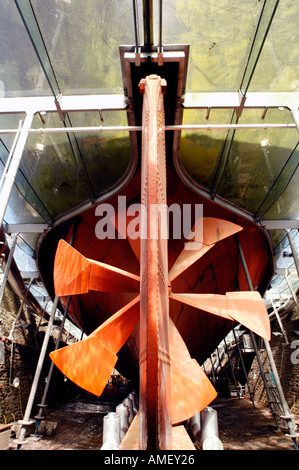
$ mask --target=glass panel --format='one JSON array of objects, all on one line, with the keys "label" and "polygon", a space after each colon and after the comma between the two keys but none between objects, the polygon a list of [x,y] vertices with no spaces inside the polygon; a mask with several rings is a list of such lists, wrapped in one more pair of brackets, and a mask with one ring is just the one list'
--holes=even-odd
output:
[{"label": "glass panel", "polygon": [[62,93],[66,94],[123,92],[118,45],[123,44],[134,44],[133,8],[131,0],[84,0],[84,2],[67,0],[49,1],[32,0],[32,4]]},{"label": "glass panel", "polygon": [[[5,115],[0,113],[0,129],[18,129],[20,122],[25,120],[25,114],[9,114]],[[10,151],[14,141],[16,134],[0,134],[0,139],[6,148]],[[0,144],[0,157],[4,163],[5,162],[8,154],[6,150],[5,152],[1,151],[2,146]]]},{"label": "glass panel", "polygon": [[219,2],[206,2],[178,0],[163,1],[163,44],[191,44],[187,83],[187,92],[198,91],[236,91],[240,88],[241,82],[260,15],[263,3],[255,0],[248,0],[244,2],[237,0],[223,0]]},{"label": "glass panel", "polygon": [[[95,194],[98,195],[105,190],[117,183],[124,174],[130,161],[131,151],[129,134],[126,132],[120,132],[103,132],[97,133],[93,132],[87,133],[77,133],[76,137]],[[102,112],[101,117],[99,113],[69,113],[72,124],[76,127],[84,126],[116,126],[127,125],[127,120],[126,113],[121,111]]]},{"label": "glass panel", "polygon": [[[34,259],[35,255],[35,252],[21,235],[18,238],[17,245],[14,254],[14,258],[20,271],[24,273],[24,272],[33,273],[37,271],[36,260]],[[35,243],[37,242],[37,238],[35,235]]]},{"label": "glass panel", "polygon": [[[270,129],[242,129],[236,131],[230,154],[227,163],[224,174],[220,183],[218,192],[221,196],[251,212],[256,213],[285,164],[297,143],[298,139],[298,134],[297,129]],[[286,110],[269,110],[266,116],[267,123],[288,123],[292,122],[291,114]],[[256,110],[245,110],[243,113],[239,123],[250,123],[261,122],[258,118]]]},{"label": "glass panel", "polygon": [[264,212],[263,219],[290,219],[299,220],[299,209],[298,205],[299,195],[299,182],[298,159],[299,151],[298,149],[297,158],[297,169],[289,181],[289,177],[283,178],[279,182],[280,189],[279,193],[280,195],[273,203],[267,212]]},{"label": "glass panel", "polygon": [[[88,199],[88,194],[84,186],[84,176],[76,163],[66,134],[62,133],[55,134],[30,134],[28,138],[21,164],[21,169],[32,186],[51,215],[53,217],[74,206]],[[56,114],[49,114],[51,126],[61,127],[62,123]],[[40,119],[37,115],[34,119],[33,127],[40,127]]]},{"label": "glass panel", "polygon": [[32,95],[36,96],[45,95],[50,95],[51,93],[43,71],[40,65],[28,35],[23,24],[20,16],[13,1],[9,0],[1,0],[0,30],[0,97],[19,96],[25,96]]},{"label": "glass panel", "polygon": [[[35,208],[38,204],[34,202],[34,197],[37,197],[33,194],[30,194],[30,188],[28,184],[23,180],[23,184],[21,187],[20,181],[13,187],[8,206],[5,215],[4,219],[6,223],[10,224],[23,223],[45,223],[45,221],[50,222],[51,220],[50,216],[47,213],[45,217],[41,217]],[[27,201],[22,195],[25,194],[27,198]],[[38,209],[42,212],[39,206]],[[31,199],[32,203],[29,202]]]},{"label": "glass panel", "polygon": [[[208,189],[212,189],[220,157],[227,134],[227,130],[202,130],[200,131],[183,131],[182,134],[180,148],[180,155],[182,163],[190,176],[198,183]],[[232,110],[212,110],[209,116],[209,120],[206,119],[206,110],[184,110],[183,124],[222,124],[230,122]]]},{"label": "glass panel", "polygon": [[299,69],[298,52],[299,30],[298,26],[299,20],[299,14],[298,3],[293,0],[280,0],[277,10],[265,43],[248,91],[293,91],[299,88]]},{"label": "glass panel", "polygon": [[[19,170],[16,177],[15,182],[5,215],[5,221],[8,223],[24,223],[28,221],[34,223],[39,221],[44,222],[51,222],[51,217],[50,215],[36,193],[31,186],[29,181],[26,178],[22,170]],[[2,176],[5,164],[7,160],[15,135],[2,135],[0,142],[0,176]],[[6,128],[16,128],[17,124],[12,120],[17,119],[17,115],[15,116],[10,116],[6,123],[10,120],[10,125]],[[0,116],[4,120],[9,116]]]}]

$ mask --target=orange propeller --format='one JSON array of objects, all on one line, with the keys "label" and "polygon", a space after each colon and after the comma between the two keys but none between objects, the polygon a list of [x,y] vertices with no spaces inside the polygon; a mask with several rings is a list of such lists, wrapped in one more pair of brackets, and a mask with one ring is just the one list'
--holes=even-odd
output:
[{"label": "orange propeller", "polygon": [[128,272],[107,264],[87,259],[76,250],[63,240],[60,240],[58,246],[55,258],[54,267],[54,283],[56,296],[64,296],[87,293],[90,290],[109,292],[139,292],[140,280],[139,276],[134,275]]},{"label": "orange propeller", "polygon": [[[83,341],[52,352],[50,357],[63,374],[82,388],[96,395],[101,394],[117,361],[117,354],[132,332],[139,321],[140,307],[140,295],[112,316]],[[62,296],[86,293],[90,290],[120,292],[140,292],[140,277],[106,264],[87,259],[61,239],[58,246],[54,269],[54,278],[56,294]],[[210,404],[218,394],[198,363],[192,359],[184,342],[176,327],[170,319],[169,326],[169,333],[171,365],[170,369],[171,383],[172,420],[173,424],[186,420]],[[266,309],[259,292],[229,292],[225,295],[209,294],[178,294],[170,292],[170,298],[196,308],[240,323],[266,339],[270,339],[270,325]],[[230,222],[203,217],[203,247],[190,251],[187,246],[181,252],[169,273],[170,282],[200,258],[219,241],[241,230],[241,227]],[[133,240],[131,245],[138,259],[140,255],[139,249],[140,240]]]},{"label": "orange propeller", "polygon": [[[197,221],[193,228],[193,233],[197,224],[202,222],[202,240],[194,244],[194,238],[185,244],[185,246],[172,267],[169,273],[169,282],[173,281],[178,276],[190,266],[199,259],[218,242],[242,230],[242,227],[228,221],[216,218],[203,217],[201,220]],[[202,246],[196,247],[202,242]]]},{"label": "orange propeller", "polygon": [[179,294],[171,293],[170,298],[194,307],[233,321],[240,323],[265,339],[270,340],[271,335],[270,324],[267,310],[259,293],[254,291],[234,292],[226,293],[226,295],[212,294]]},{"label": "orange propeller", "polygon": [[217,394],[214,388],[204,372],[196,360],[192,359],[186,346],[185,343],[172,320],[170,318],[169,327],[170,361],[171,361],[170,373],[171,383],[171,409],[172,423],[177,424],[193,416],[211,403],[216,398]]},{"label": "orange propeller", "polygon": [[139,307],[140,297],[138,296],[106,321],[89,336],[85,339],[79,342],[54,351],[50,353],[50,358],[65,376],[82,388],[98,396],[102,393],[117,361],[117,353],[125,343],[139,321]]}]

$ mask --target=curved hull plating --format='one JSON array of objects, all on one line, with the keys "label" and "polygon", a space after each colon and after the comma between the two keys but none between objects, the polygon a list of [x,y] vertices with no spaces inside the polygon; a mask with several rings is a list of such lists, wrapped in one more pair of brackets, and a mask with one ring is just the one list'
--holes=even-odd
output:
[{"label": "curved hull plating", "polygon": [[[96,228],[101,217],[97,216],[95,208],[91,208],[74,219],[70,219],[46,233],[40,240],[38,252],[38,262],[41,275],[50,293],[54,296],[53,277],[54,257],[59,239],[63,238],[69,241],[71,232],[75,224],[76,229],[73,247],[87,258],[106,263],[139,276],[140,267],[138,259],[127,239],[122,239],[116,230],[114,239],[97,239]],[[246,260],[254,288],[263,294],[272,276],[273,270],[273,261],[269,239],[265,231],[248,220],[198,195],[183,185],[172,169],[167,168],[167,205],[177,204],[182,208],[182,204],[190,204],[192,215],[196,204],[202,204],[204,217],[214,217],[232,222],[244,228],[238,235]],[[178,293],[224,294],[231,291],[248,290],[248,286],[238,253],[236,242],[234,236],[230,236],[217,244],[172,282],[172,291]],[[170,317],[176,325],[188,348],[190,355],[202,364],[232,327],[231,321],[170,299],[169,310]],[[90,291],[85,294],[72,296],[69,312],[70,319],[88,335],[107,319],[135,297],[135,293],[114,293]],[[137,325],[130,337],[118,354],[118,362],[116,367],[123,375],[132,380],[138,380],[139,368],[139,325]],[[140,173],[137,173],[133,180],[121,194],[106,201],[114,207],[117,221],[119,196],[126,196],[127,206],[140,202]],[[186,240],[173,238],[171,223],[168,244],[169,271],[182,249]],[[61,303],[65,305],[67,298],[61,298]]]}]

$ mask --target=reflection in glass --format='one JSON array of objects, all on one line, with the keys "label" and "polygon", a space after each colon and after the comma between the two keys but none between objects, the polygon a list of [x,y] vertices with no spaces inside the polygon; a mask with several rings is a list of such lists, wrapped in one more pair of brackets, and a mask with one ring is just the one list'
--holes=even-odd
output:
[{"label": "reflection in glass", "polygon": [[[193,180],[208,189],[212,190],[213,184],[221,153],[228,130],[201,130],[199,131],[182,131],[180,150],[180,158],[185,169]],[[208,120],[206,120],[206,114],[205,110],[184,110],[183,124],[224,124],[230,121],[232,110],[212,110]]]},{"label": "reflection in glass", "polygon": [[293,164],[295,167],[294,171],[290,174],[286,171],[285,175],[282,171],[281,177],[278,181],[278,186],[277,191],[274,196],[270,201],[266,201],[269,205],[265,204],[263,213],[260,214],[263,219],[286,219],[299,220],[299,214],[298,202],[299,198],[299,173],[298,169],[299,155],[299,148],[297,151],[297,163],[293,162],[289,165],[293,168]]},{"label": "reflection in glass", "polygon": [[[88,199],[88,195],[82,182],[80,171],[74,160],[73,154],[66,134],[29,134],[21,164],[21,170],[36,192],[53,218],[62,212]],[[56,115],[52,113],[51,118],[52,123],[57,119]],[[40,119],[37,115],[35,121]],[[36,126],[40,126],[39,122]],[[36,127],[35,123],[32,127]]]},{"label": "reflection in glass", "polygon": [[42,69],[28,35],[23,24],[14,2],[9,0],[1,0],[0,28],[0,98],[14,96],[33,96],[50,95],[51,92]]},{"label": "reflection in glass", "polygon": [[299,30],[298,28],[299,16],[298,2],[291,0],[280,0],[277,10],[266,40],[248,91],[271,91],[275,92],[299,90],[299,69],[298,52]]},{"label": "reflection in glass", "polygon": [[[268,194],[285,164],[288,160],[298,140],[297,129],[252,129],[246,130],[242,129],[236,131],[233,143],[227,164],[219,188],[219,194],[225,198],[255,214],[264,199]],[[291,121],[291,114],[287,111],[269,110],[267,114],[267,123],[286,123]],[[245,110],[239,123],[258,122],[257,112],[261,112],[258,110]]]},{"label": "reflection in glass", "polygon": [[163,20],[163,44],[190,44],[190,53],[187,83],[187,92],[237,91],[240,87],[242,78],[261,11],[263,2],[258,2],[254,0],[248,0],[244,2],[237,0],[223,0],[219,2],[204,2],[195,0],[186,2],[185,0],[164,0],[163,5]]},{"label": "reflection in glass", "polygon": [[115,1],[97,0],[71,1],[43,2],[36,0],[31,0],[37,20],[62,93],[67,94],[78,94],[123,92],[118,48],[120,44],[134,44],[133,9],[131,0]]},{"label": "reflection in glass", "polygon": [[[117,183],[126,172],[130,159],[131,153],[131,149],[129,136],[127,132],[104,132],[94,133],[96,132],[84,133],[81,132],[76,134],[77,141],[88,172],[95,196],[98,195]],[[69,113],[73,126],[118,126],[127,125],[126,113],[121,111],[112,111],[114,112],[88,113]]]}]

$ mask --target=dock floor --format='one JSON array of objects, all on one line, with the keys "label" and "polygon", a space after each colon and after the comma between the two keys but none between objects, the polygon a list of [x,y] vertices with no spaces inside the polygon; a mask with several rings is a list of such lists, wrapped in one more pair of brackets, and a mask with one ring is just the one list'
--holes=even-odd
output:
[{"label": "dock floor", "polygon": [[[115,411],[115,407],[118,403],[115,397],[104,396],[99,398],[84,395],[46,415],[46,421],[50,423],[57,423],[54,435],[45,435],[41,437],[32,435],[26,438],[27,442],[22,445],[22,450],[99,450],[102,445],[102,438],[103,418],[110,411]],[[218,412],[219,437],[223,444],[224,450],[294,450],[294,445],[291,439],[280,430],[276,430],[274,420],[268,408],[259,404],[255,404],[255,410],[250,400],[244,398],[217,399],[211,405]],[[16,450],[14,439],[10,440],[9,450]],[[183,441],[180,449],[184,448]]]}]

